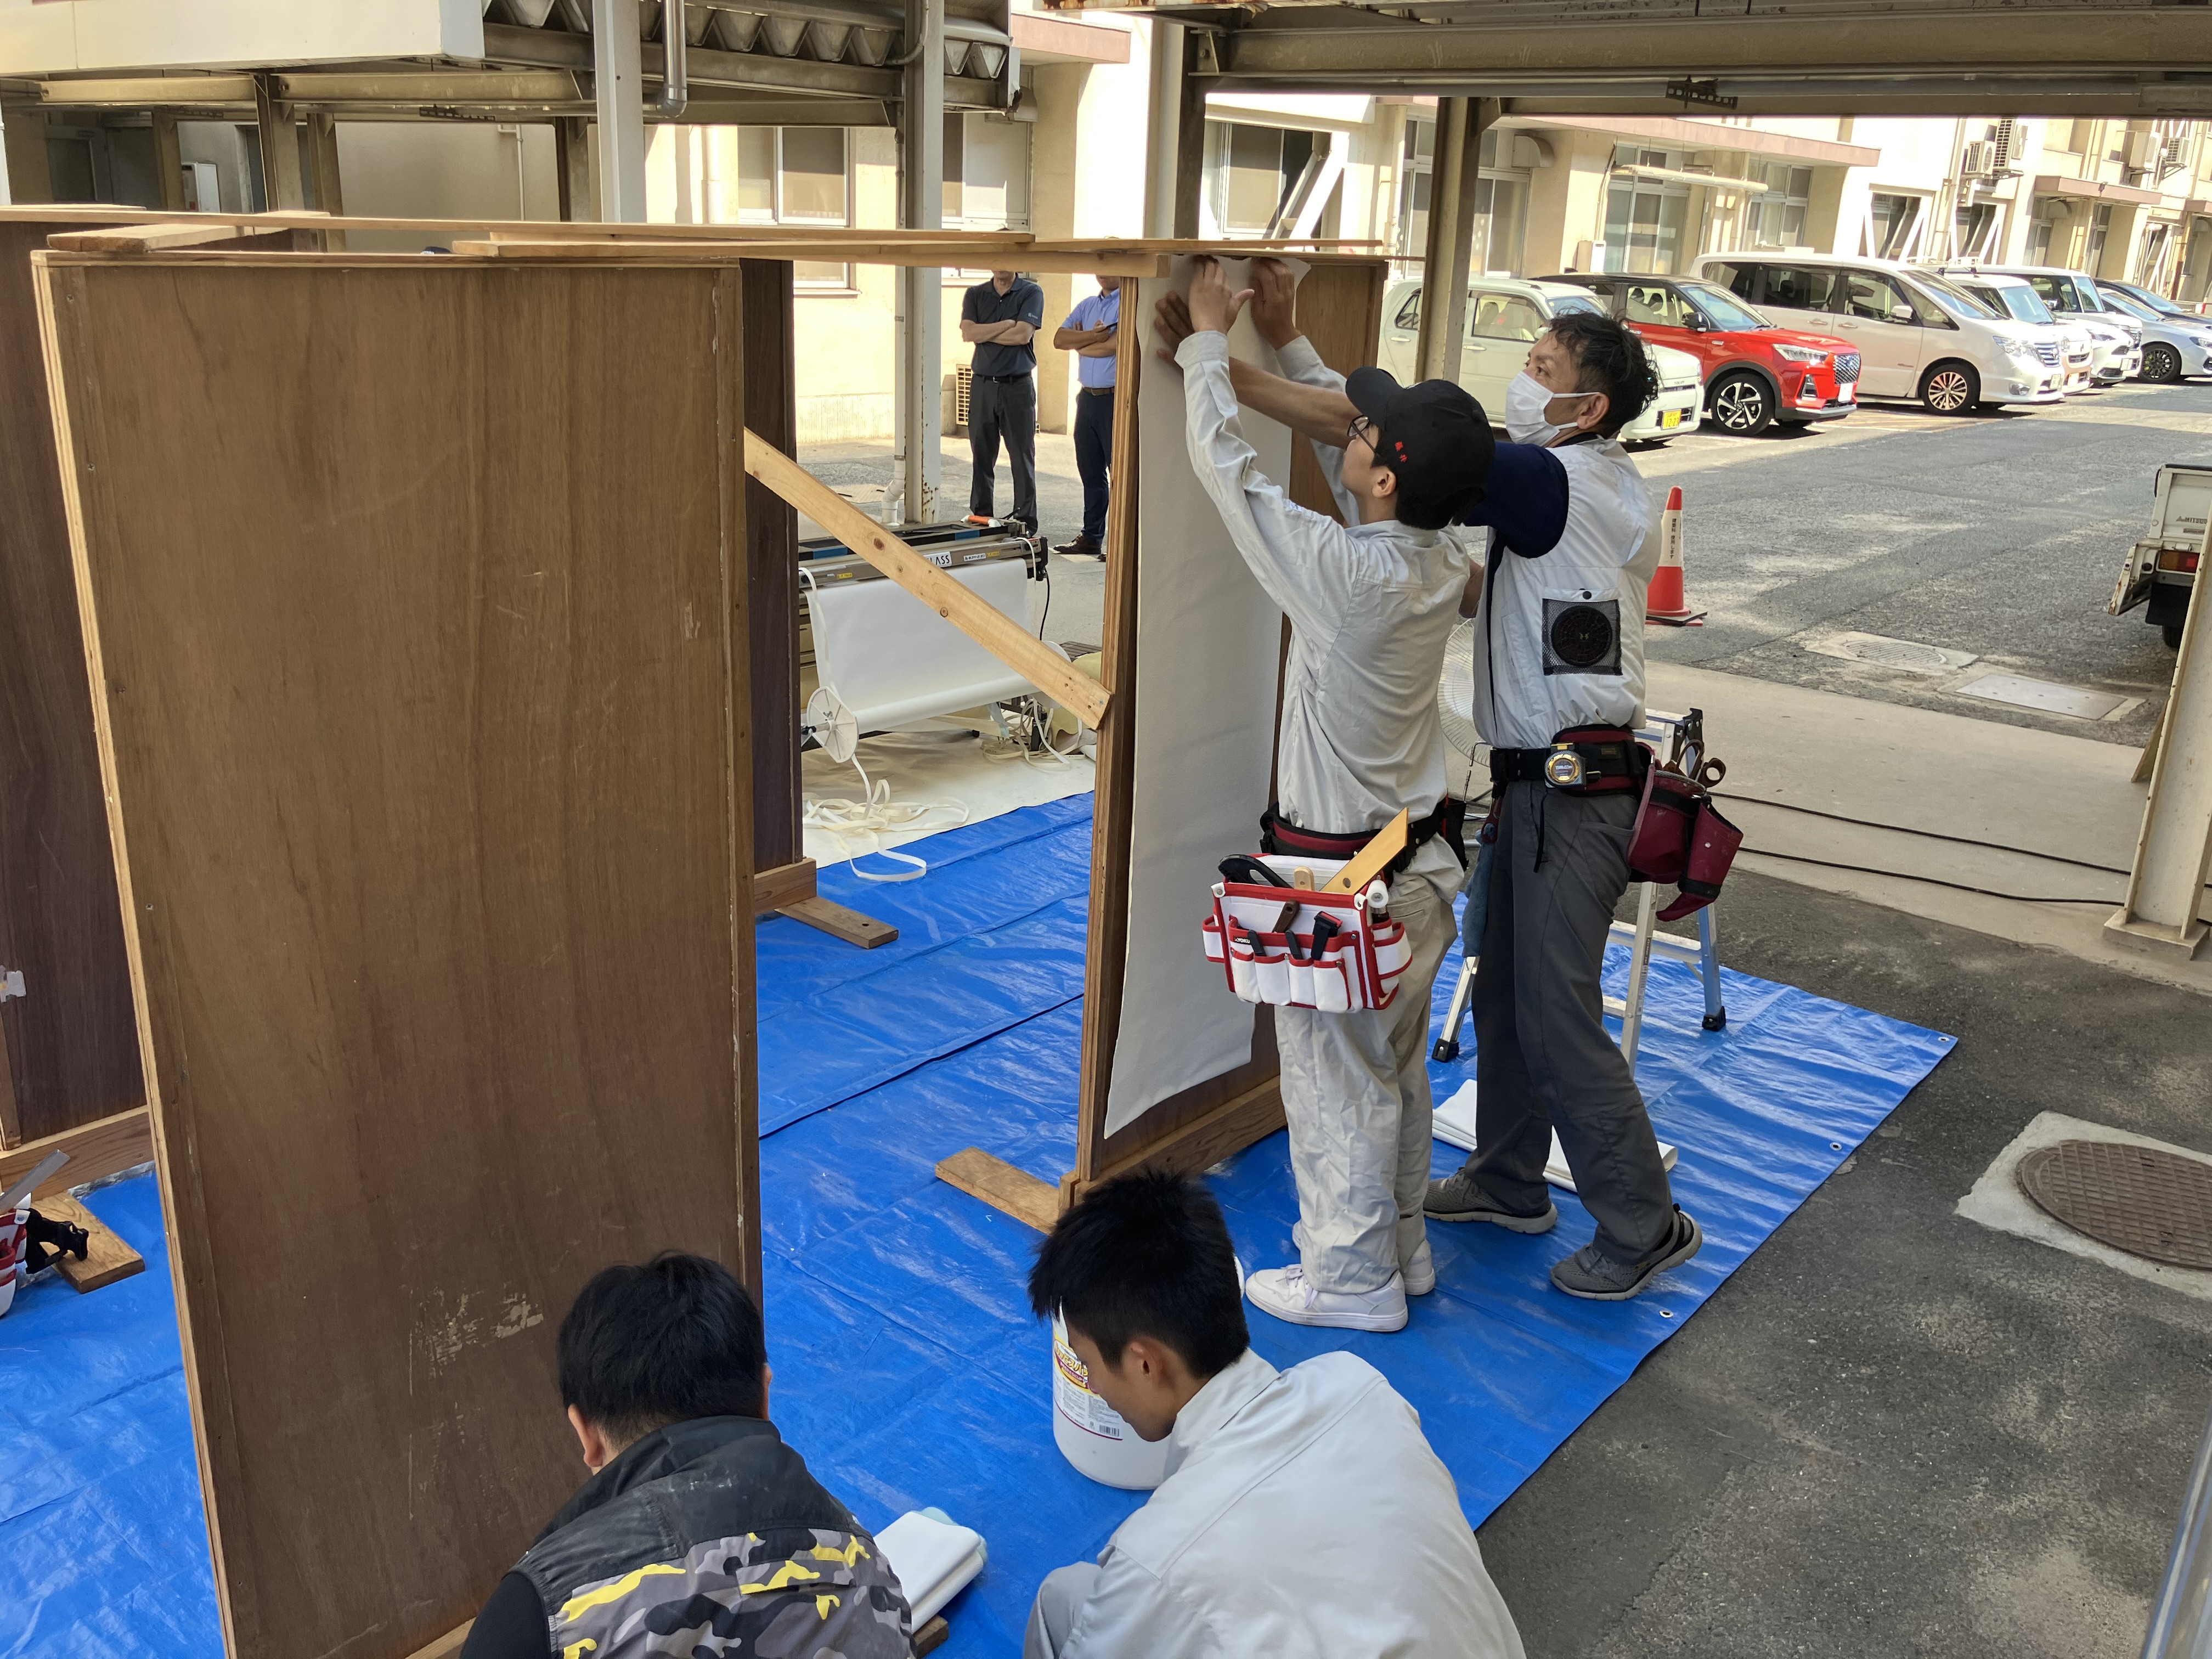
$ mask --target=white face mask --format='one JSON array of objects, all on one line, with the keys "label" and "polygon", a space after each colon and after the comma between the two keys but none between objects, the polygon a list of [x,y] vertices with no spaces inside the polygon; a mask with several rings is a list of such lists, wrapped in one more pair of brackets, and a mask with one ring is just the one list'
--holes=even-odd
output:
[{"label": "white face mask", "polygon": [[1505,426],[1511,442],[1547,447],[1571,428],[1571,423],[1553,423],[1546,418],[1548,407],[1554,398],[1587,398],[1596,394],[1587,392],[1555,392],[1523,369],[1508,386],[1505,404]]}]

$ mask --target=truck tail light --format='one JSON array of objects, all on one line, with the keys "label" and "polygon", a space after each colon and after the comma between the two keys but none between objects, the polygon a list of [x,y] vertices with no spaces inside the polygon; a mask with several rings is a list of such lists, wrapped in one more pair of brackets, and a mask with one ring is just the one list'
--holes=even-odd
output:
[{"label": "truck tail light", "polygon": [[2200,554],[2199,550],[2181,550],[2167,549],[2160,550],[2157,556],[2156,567],[2159,570],[2183,574],[2195,574],[2199,568]]}]

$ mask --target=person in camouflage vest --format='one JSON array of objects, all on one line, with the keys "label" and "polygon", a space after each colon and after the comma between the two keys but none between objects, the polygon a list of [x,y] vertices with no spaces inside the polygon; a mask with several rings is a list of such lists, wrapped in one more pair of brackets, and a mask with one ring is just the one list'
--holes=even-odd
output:
[{"label": "person in camouflage vest", "polygon": [[813,1477],[768,1420],[769,1380],[761,1316],[745,1290],[718,1262],[670,1252],[645,1265],[608,1267],[587,1283],[559,1330],[558,1355],[561,1394],[591,1476],[499,1584],[471,1630],[461,1659],[904,1659],[911,1653],[911,1613],[900,1584],[871,1536]]}]

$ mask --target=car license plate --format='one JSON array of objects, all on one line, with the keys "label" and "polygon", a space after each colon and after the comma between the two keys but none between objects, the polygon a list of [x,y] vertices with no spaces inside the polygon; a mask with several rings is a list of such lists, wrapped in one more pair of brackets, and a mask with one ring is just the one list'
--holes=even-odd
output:
[{"label": "car license plate", "polygon": [[1661,411],[1660,423],[1662,429],[1674,429],[1680,427],[1683,412],[1676,409]]},{"label": "car license plate", "polygon": [[1848,403],[1855,400],[1855,383],[1845,383],[1838,389],[1838,400]]}]

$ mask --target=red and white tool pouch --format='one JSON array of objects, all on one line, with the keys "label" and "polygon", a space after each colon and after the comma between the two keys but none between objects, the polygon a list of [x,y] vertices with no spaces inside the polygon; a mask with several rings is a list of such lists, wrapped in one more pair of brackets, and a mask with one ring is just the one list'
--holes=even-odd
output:
[{"label": "red and white tool pouch", "polygon": [[1343,867],[1343,862],[1303,856],[1265,856],[1261,861],[1289,880],[1299,868],[1312,872],[1316,890],[1224,881],[1214,885],[1214,904],[1202,927],[1207,959],[1221,965],[1231,990],[1246,1002],[1344,1012],[1389,1007],[1412,955],[1404,925],[1368,908],[1369,893],[1327,893],[1317,890]]}]

